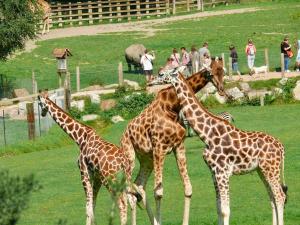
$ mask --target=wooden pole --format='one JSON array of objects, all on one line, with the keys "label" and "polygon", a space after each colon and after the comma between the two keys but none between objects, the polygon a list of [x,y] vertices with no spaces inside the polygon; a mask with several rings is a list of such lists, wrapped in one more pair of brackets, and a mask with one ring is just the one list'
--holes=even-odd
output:
[{"label": "wooden pole", "polygon": [[267,67],[267,72],[269,72],[269,60],[268,49],[266,48],[264,49],[265,59],[265,64]]},{"label": "wooden pole", "polygon": [[37,83],[35,79],[35,73],[33,69],[32,71],[32,93],[35,94],[37,93]]},{"label": "wooden pole", "polygon": [[3,134],[5,147],[7,145],[6,138],[6,133],[5,118],[5,113],[3,109],[2,113],[3,125]]},{"label": "wooden pole", "polygon": [[122,86],[124,84],[123,73],[123,67],[122,62],[119,62],[118,69],[119,82],[119,86]]},{"label": "wooden pole", "polygon": [[169,15],[170,13],[170,7],[169,0],[166,0],[166,14]]},{"label": "wooden pole", "polygon": [[70,85],[70,73],[68,72],[67,71],[66,76],[64,87],[64,103],[65,101],[64,108],[66,112],[67,110],[67,113],[70,109],[71,96]]},{"label": "wooden pole", "polygon": [[190,4],[189,0],[186,0],[187,6],[187,12],[190,12]]},{"label": "wooden pole", "polygon": [[201,0],[197,0],[197,10],[201,10]]},{"label": "wooden pole", "polygon": [[229,57],[228,67],[228,71],[229,79],[232,80],[232,57]]},{"label": "wooden pole", "polygon": [[222,60],[223,64],[223,67],[224,69],[226,64],[225,63],[225,54],[223,53],[221,53]]},{"label": "wooden pole", "polygon": [[260,106],[264,106],[264,95],[260,95]]},{"label": "wooden pole", "polygon": [[172,4],[173,7],[173,11],[172,9],[174,16],[176,13],[176,0],[173,0],[173,6]]},{"label": "wooden pole", "polygon": [[203,13],[204,9],[204,0],[200,0],[201,4],[201,10]]},{"label": "wooden pole", "polygon": [[285,54],[281,53],[281,59],[280,57],[281,61],[281,73],[283,79],[285,77],[284,64],[284,55]]},{"label": "wooden pole", "polygon": [[76,91],[79,92],[80,90],[80,70],[79,66],[76,66],[76,85],[77,83],[76,87]]},{"label": "wooden pole", "polygon": [[26,106],[27,114],[28,130],[28,136],[29,140],[33,140],[35,137],[35,124],[34,111],[34,107],[33,103],[27,103]]},{"label": "wooden pole", "polygon": [[93,11],[92,6],[92,2],[90,1],[88,1],[88,8],[89,20],[89,24],[93,24],[93,14],[92,16]]}]

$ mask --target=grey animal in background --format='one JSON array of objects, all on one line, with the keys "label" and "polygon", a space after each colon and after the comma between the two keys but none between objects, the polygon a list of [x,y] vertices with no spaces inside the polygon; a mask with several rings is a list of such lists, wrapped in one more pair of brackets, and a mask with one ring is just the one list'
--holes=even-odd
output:
[{"label": "grey animal in background", "polygon": [[136,73],[138,70],[141,71],[142,67],[141,68],[140,60],[146,49],[144,45],[140,44],[133,44],[126,48],[125,53],[125,57],[128,67],[128,71],[131,72],[131,65],[133,65]]}]

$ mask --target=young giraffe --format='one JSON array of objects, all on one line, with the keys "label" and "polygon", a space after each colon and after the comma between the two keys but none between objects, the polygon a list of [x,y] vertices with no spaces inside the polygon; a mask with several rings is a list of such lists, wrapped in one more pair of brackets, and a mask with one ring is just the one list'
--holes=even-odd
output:
[{"label": "young giraffe", "polygon": [[[154,194],[156,202],[156,220],[152,223],[161,224],[160,207],[160,202],[163,195],[162,175],[165,156],[173,151],[175,155],[180,175],[184,185],[185,202],[184,207],[183,224],[187,225],[189,221],[189,213],[190,201],[192,194],[192,188],[187,171],[185,148],[183,143],[185,135],[185,130],[179,120],[180,105],[173,86],[160,91],[153,102],[138,116],[129,123],[121,139],[121,145],[126,153],[133,168],[136,154],[140,164],[140,169],[135,182],[138,186],[142,186],[143,191],[154,167]],[[212,60],[211,67],[213,77],[206,77],[205,69],[193,75],[187,79],[194,92],[198,92],[202,88],[210,81],[214,83],[219,88],[219,93],[223,95],[223,78],[224,74],[222,61]],[[147,212],[150,218],[153,218],[150,208],[146,202]]]},{"label": "young giraffe", "polygon": [[[46,116],[47,112],[48,112],[54,120],[77,144],[80,148],[80,152],[78,160],[78,165],[80,170],[82,182],[86,196],[86,213],[87,217],[86,221],[86,225],[94,224],[94,211],[97,195],[101,186],[103,185],[110,190],[108,183],[108,179],[115,179],[115,176],[118,172],[123,171],[126,177],[127,184],[130,184],[131,176],[131,170],[128,159],[126,157],[123,151],[113,144],[106,141],[100,138],[93,129],[75,120],[52,101],[49,98],[47,92],[42,92],[38,97],[39,104],[42,110],[42,116]],[[118,202],[120,213],[120,220],[122,225],[125,225],[127,221],[127,197],[130,201],[132,206],[135,199],[131,194],[126,195],[126,191],[120,195]],[[132,224],[136,224],[134,216],[132,219]],[[134,207],[133,212],[136,211]]]},{"label": "young giraffe", "polygon": [[[195,96],[191,88],[180,73],[173,73],[171,76],[171,81],[174,86],[184,114],[192,127],[206,145],[203,155],[204,159],[211,171],[216,191],[219,220],[219,225],[228,225],[230,212],[229,203],[229,179],[232,174],[240,174],[247,173],[254,170],[257,170],[268,191],[273,211],[273,225],[284,225],[283,216],[284,206],[286,198],[287,187],[284,181],[284,147],[277,139],[267,134],[260,132],[252,132],[242,131],[223,119],[213,115],[204,108]],[[280,166],[281,168],[283,182],[280,181]]]}]

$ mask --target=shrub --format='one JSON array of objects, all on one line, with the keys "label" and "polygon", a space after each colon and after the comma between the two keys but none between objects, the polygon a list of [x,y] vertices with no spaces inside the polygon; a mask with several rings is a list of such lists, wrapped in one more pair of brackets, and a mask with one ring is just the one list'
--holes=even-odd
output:
[{"label": "shrub", "polygon": [[31,192],[39,190],[41,187],[35,179],[33,175],[28,176],[23,178],[17,177],[13,177],[9,175],[8,171],[0,171],[0,194],[1,198],[0,205],[0,225],[12,225],[17,224],[20,217],[22,211],[27,208],[30,197]]},{"label": "shrub", "polygon": [[71,107],[69,112],[72,117],[78,120],[81,119],[82,113],[77,107]]}]

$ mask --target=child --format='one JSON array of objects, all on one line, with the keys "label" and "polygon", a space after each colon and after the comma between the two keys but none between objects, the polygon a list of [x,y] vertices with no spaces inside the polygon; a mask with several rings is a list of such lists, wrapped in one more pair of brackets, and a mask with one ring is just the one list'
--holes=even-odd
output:
[{"label": "child", "polygon": [[232,57],[232,68],[233,72],[236,72],[240,77],[240,73],[238,67],[238,55],[234,45],[230,45],[232,46],[229,46],[230,54],[231,59]]}]

